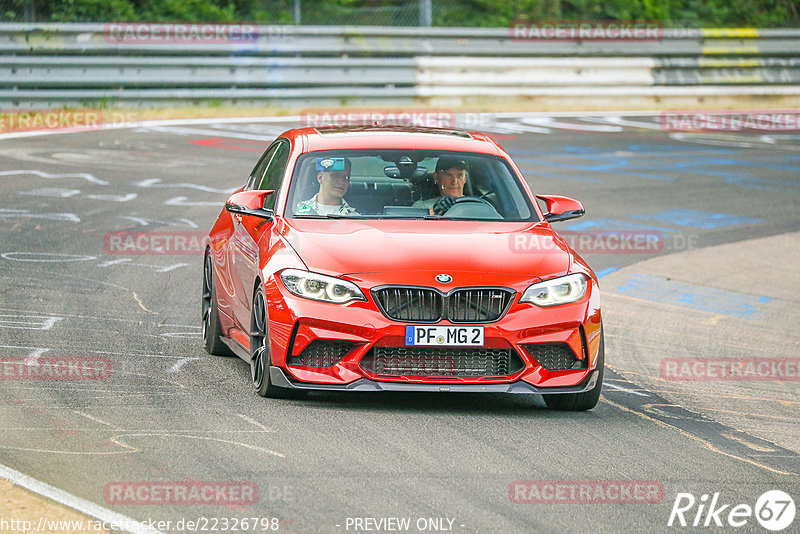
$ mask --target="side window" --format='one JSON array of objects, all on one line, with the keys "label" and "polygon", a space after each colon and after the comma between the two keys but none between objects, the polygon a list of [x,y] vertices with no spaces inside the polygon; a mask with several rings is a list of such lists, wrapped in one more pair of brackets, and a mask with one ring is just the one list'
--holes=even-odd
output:
[{"label": "side window", "polygon": [[268,197],[264,207],[268,209],[274,209],[277,197],[282,184],[282,180],[288,163],[290,152],[289,142],[285,140],[279,140],[276,145],[276,149],[273,156],[268,164],[260,182],[256,182],[255,189],[264,190],[274,189],[276,193]]},{"label": "side window", "polygon": [[277,149],[279,145],[276,143],[269,147],[262,157],[261,157],[249,176],[245,190],[258,189],[254,186],[259,183],[264,174],[265,169]]}]

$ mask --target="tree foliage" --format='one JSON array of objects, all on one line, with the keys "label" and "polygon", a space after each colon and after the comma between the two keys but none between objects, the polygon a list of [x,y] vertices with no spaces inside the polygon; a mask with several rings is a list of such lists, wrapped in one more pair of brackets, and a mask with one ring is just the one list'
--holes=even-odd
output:
[{"label": "tree foliage", "polygon": [[[442,0],[432,0],[434,26],[504,27],[517,20],[581,20],[658,21],[667,26],[702,27],[800,27],[800,0]],[[244,21],[268,24],[291,24],[295,22],[295,0],[58,0],[0,0],[0,20],[22,20],[24,11],[33,12],[37,21],[74,22],[140,21],[212,21],[225,22]],[[302,24],[335,24],[416,25],[419,20],[419,2],[415,0],[300,0]]]}]

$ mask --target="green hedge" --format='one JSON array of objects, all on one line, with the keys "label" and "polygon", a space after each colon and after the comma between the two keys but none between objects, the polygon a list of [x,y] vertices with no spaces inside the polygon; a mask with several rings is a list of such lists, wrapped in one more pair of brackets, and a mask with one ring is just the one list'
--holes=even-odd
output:
[{"label": "green hedge", "polygon": [[[661,21],[665,26],[698,27],[800,27],[800,0],[459,0],[431,0],[433,5],[433,22],[435,26],[505,27],[515,20],[635,20]],[[36,21],[71,22],[142,21],[212,21],[227,22],[244,21],[268,24],[294,24],[294,0],[58,0],[0,0],[0,21],[25,21],[25,13],[33,13]],[[414,0],[301,0],[301,24],[391,25],[417,25],[419,20],[419,2]]]}]

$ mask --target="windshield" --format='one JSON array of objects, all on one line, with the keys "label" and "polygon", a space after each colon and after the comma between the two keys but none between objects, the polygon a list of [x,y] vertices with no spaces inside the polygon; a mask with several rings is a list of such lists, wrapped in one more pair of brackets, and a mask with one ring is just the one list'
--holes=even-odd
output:
[{"label": "windshield", "polygon": [[529,221],[538,218],[511,167],[500,157],[484,154],[419,150],[371,150],[337,150],[307,153],[298,158],[293,174],[285,216],[299,218],[338,218],[345,217],[379,219],[392,218]]}]

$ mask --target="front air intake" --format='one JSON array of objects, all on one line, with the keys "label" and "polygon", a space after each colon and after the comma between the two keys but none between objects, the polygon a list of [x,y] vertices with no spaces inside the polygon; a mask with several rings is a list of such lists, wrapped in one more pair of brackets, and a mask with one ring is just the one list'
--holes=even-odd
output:
[{"label": "front air intake", "polygon": [[550,371],[578,369],[585,368],[585,361],[577,359],[573,351],[567,343],[534,343],[522,345],[526,352],[533,358],[544,368]]},{"label": "front air intake", "polygon": [[291,366],[301,366],[327,368],[335,365],[357,344],[353,342],[337,340],[316,339],[309,344],[299,355],[290,357],[287,363]]}]

